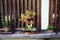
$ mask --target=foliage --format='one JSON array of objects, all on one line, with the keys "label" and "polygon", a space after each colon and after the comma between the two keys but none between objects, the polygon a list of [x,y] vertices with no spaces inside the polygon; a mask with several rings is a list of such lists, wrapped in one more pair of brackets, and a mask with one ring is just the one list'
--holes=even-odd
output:
[{"label": "foliage", "polygon": [[29,24],[28,21],[28,19],[33,18],[35,18],[33,17],[37,14],[35,12],[31,11],[27,11],[29,10],[25,11],[25,13],[21,13],[21,19],[20,17],[19,21],[22,21],[28,24],[27,28],[28,27],[26,30],[30,30],[32,27],[32,23]]},{"label": "foliage", "polygon": [[32,28],[32,24],[31,24],[27,26],[29,27],[25,30],[31,30]]},{"label": "foliage", "polygon": [[2,22],[2,23],[4,27],[9,23],[6,22]]},{"label": "foliage", "polygon": [[49,25],[48,28],[48,30],[53,30],[53,27],[55,26]]},{"label": "foliage", "polygon": [[31,11],[27,11],[29,10],[25,11],[25,13],[21,13],[21,19],[19,19],[19,21],[23,21],[25,18],[25,20],[31,17],[33,17],[37,14],[35,12]]},{"label": "foliage", "polygon": [[7,23],[8,17],[9,16],[5,16],[5,22],[2,22],[2,24],[5,28],[7,26],[8,22]]}]

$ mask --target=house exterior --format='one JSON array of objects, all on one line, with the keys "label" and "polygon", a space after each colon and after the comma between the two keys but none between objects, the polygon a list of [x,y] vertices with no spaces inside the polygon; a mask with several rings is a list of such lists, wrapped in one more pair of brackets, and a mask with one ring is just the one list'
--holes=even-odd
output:
[{"label": "house exterior", "polygon": [[[36,12],[37,13],[37,22],[36,22],[37,23],[37,28],[39,32],[39,30],[47,30],[48,27],[48,25],[53,25],[51,20],[52,20],[52,18],[51,15],[54,15],[52,14],[53,13],[53,10],[52,9],[53,9],[53,6],[54,5],[52,0],[51,1],[50,0],[42,0],[40,1],[40,0],[37,1],[37,9],[38,11]],[[12,39],[8,38],[9,39],[4,38],[0,40],[43,40],[43,38],[40,39],[35,39],[33,38],[33,39],[31,39],[29,38],[29,39],[14,39],[12,38]],[[19,5],[17,6],[17,9],[15,9],[15,3],[14,0],[13,0],[13,5],[12,5],[14,9],[14,10],[12,10],[12,11],[15,11],[13,12],[14,13],[14,16],[12,15],[12,18],[16,16],[16,12],[15,12],[16,10],[18,10],[18,13],[19,13]],[[57,2],[56,2],[56,5],[55,6],[56,6],[55,13],[57,13]],[[5,6],[7,11],[5,11],[6,15],[9,15],[7,14],[8,10],[7,10],[7,6]],[[16,18],[14,18],[15,23],[14,26],[17,26],[16,24]],[[33,5],[33,11],[36,11],[34,10],[35,4]],[[59,39],[50,39],[50,40],[59,40]],[[18,28],[19,28],[19,25],[20,25],[18,20]],[[3,17],[3,21],[6,21],[6,19],[4,20],[4,17]],[[17,5],[19,3],[19,1],[17,1]],[[6,0],[5,0],[5,5],[6,5]],[[51,2],[51,7],[49,3]],[[30,4],[30,7],[31,7],[31,4]],[[28,8],[30,10],[31,8]],[[10,17],[11,17],[11,14],[10,14]],[[8,19],[11,20],[11,18]],[[56,24],[56,21],[55,21],[55,24]],[[27,5],[25,7],[27,7]],[[19,16],[19,14],[17,14]],[[54,25],[55,27],[56,25]],[[23,4],[22,7],[23,7]],[[22,2],[22,0],[21,1]],[[39,3],[41,3],[39,4]],[[41,5],[39,6],[39,5]],[[40,7],[42,7],[40,8]],[[23,8],[22,9],[23,10]],[[6,18],[6,16],[5,17]],[[18,18],[20,18],[18,17]],[[51,18],[49,19],[49,18]],[[40,26],[38,27],[38,26]],[[39,28],[41,28],[39,29]],[[9,1],[10,1],[10,0]],[[31,1],[31,0],[30,0]],[[57,1],[57,0],[56,0]],[[34,1],[33,1],[34,2]],[[26,4],[26,3],[25,3]],[[2,7],[3,7],[3,6]],[[25,8],[26,9],[26,8]],[[11,9],[10,9],[11,10]],[[11,11],[10,11],[11,12]],[[8,20],[7,20],[8,21]],[[36,21],[36,20],[35,20]],[[16,28],[17,29],[17,28]]]}]

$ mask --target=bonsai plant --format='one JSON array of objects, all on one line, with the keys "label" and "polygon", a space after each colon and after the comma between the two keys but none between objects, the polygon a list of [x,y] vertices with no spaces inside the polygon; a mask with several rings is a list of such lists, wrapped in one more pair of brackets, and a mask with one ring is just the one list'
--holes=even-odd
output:
[{"label": "bonsai plant", "polygon": [[26,10],[25,13],[21,13],[21,19],[20,17],[19,21],[22,21],[23,25],[25,22],[26,26],[24,26],[24,30],[27,31],[31,31],[33,27],[34,22],[33,18],[35,17],[36,13],[32,11]]},{"label": "bonsai plant", "polygon": [[8,31],[7,24],[8,26],[7,18],[8,20],[8,16],[5,16],[5,21],[3,22],[2,23],[4,30],[6,33]]},{"label": "bonsai plant", "polygon": [[8,21],[8,16],[5,16],[5,20],[6,21],[2,22],[2,24],[5,28],[8,24],[7,19]]},{"label": "bonsai plant", "polygon": [[53,30],[54,26],[50,25],[49,25],[47,29],[48,29],[48,32],[53,32]]}]

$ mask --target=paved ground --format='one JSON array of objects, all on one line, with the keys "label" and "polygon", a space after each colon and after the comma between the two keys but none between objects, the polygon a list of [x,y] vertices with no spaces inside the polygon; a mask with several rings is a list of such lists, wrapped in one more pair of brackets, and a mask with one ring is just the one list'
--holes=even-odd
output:
[{"label": "paved ground", "polygon": [[33,34],[20,34],[20,32],[18,30],[16,33],[12,34],[0,34],[0,38],[60,38],[60,33],[57,34],[53,33],[45,33]]}]

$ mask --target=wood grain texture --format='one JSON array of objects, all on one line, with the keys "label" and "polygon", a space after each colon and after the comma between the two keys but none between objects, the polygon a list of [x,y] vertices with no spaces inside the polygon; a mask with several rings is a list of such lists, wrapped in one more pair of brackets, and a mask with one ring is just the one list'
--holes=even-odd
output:
[{"label": "wood grain texture", "polygon": [[56,2],[55,7],[55,25],[54,25],[56,28],[56,22],[57,18],[56,20],[57,12],[57,8],[58,0],[55,0],[55,4]]},{"label": "wood grain texture", "polygon": [[14,25],[16,28],[16,10],[15,1],[17,0],[13,0],[13,4],[14,12]]},{"label": "wood grain texture", "polygon": [[17,0],[17,5],[18,11],[17,9],[18,13],[17,12],[18,16],[18,21],[17,19],[18,23],[18,29],[20,25],[20,20],[19,22],[20,16],[19,7],[20,3],[19,5],[19,0]]},{"label": "wood grain texture", "polygon": [[[40,26],[41,26],[41,0],[1,0],[1,14],[2,14],[2,23],[5,20],[5,16],[10,16],[10,19],[7,19],[7,22],[10,21],[10,23],[12,25],[12,23],[13,23],[13,25],[15,28],[23,28],[23,22],[22,23],[19,20],[21,18],[21,13],[24,13],[26,10],[30,10],[31,11],[31,10],[33,11],[36,12],[36,16],[35,15],[34,21],[36,25],[36,28],[39,30],[41,28]],[[14,21],[14,22],[11,22]],[[22,24],[20,25],[20,24]],[[18,19],[18,20],[17,20]],[[17,22],[18,21],[18,22]],[[17,27],[16,27],[17,26]],[[20,27],[21,26],[21,27]]]},{"label": "wood grain texture", "polygon": [[[23,13],[23,0],[21,0],[21,13]],[[22,22],[22,26],[21,26],[23,29],[23,20]]]},{"label": "wood grain texture", "polygon": [[54,5],[54,0],[50,0],[49,5],[50,9],[49,7],[49,25],[53,25],[53,13],[54,7],[53,9]]},{"label": "wood grain texture", "polygon": [[40,22],[40,18],[41,16],[40,11],[41,13],[40,8],[41,0],[37,0],[37,29],[40,30],[41,25]]},{"label": "wood grain texture", "polygon": [[12,24],[12,10],[11,6],[12,8],[11,4],[11,0],[8,0],[9,6],[9,12],[10,20],[10,24]]},{"label": "wood grain texture", "polygon": [[2,21],[4,21],[4,16],[3,13],[4,15],[3,10],[3,1],[1,0],[1,11],[2,17]]},{"label": "wood grain texture", "polygon": [[25,1],[25,12],[27,9],[27,0],[23,0]]}]

